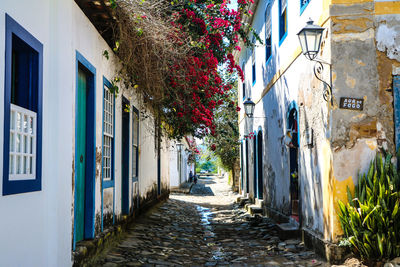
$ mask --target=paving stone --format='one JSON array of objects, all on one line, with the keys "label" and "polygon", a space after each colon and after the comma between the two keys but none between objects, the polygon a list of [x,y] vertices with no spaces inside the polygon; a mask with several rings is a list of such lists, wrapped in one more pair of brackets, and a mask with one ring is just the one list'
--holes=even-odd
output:
[{"label": "paving stone", "polygon": [[191,194],[172,194],[169,200],[138,219],[129,227],[124,239],[116,246],[110,249],[107,254],[101,256],[96,266],[172,266],[272,266],[317,266],[330,266],[320,260],[315,260],[315,253],[306,250],[302,251],[305,245],[298,239],[289,239],[284,242],[280,241],[275,223],[269,218],[258,216],[250,216],[239,204],[234,203],[237,196],[231,192],[225,180],[216,178],[200,179],[197,184],[192,187]]}]

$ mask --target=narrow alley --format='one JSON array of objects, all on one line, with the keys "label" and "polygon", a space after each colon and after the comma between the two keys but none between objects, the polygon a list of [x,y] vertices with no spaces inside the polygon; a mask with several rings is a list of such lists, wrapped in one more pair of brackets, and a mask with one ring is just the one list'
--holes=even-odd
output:
[{"label": "narrow alley", "polygon": [[240,266],[329,266],[311,251],[306,250],[300,240],[293,239],[282,241],[278,238],[274,223],[268,218],[251,216],[235,203],[237,195],[231,191],[226,179],[215,177],[201,177],[199,181],[191,190],[191,194],[171,194],[169,200],[156,207],[140,218],[130,227],[125,237],[119,245],[109,250],[98,262],[98,266]]}]

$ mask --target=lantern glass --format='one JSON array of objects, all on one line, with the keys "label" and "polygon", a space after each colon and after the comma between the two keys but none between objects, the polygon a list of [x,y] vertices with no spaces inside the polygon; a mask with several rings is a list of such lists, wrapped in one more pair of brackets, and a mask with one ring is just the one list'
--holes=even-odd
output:
[{"label": "lantern glass", "polygon": [[252,117],[254,113],[255,103],[249,98],[243,103],[245,111],[245,112],[248,117]]},{"label": "lantern glass", "polygon": [[303,54],[309,59],[311,60],[315,59],[319,52],[322,38],[322,34],[324,30],[324,28],[317,26],[319,25],[314,25],[312,20],[311,20],[309,21],[308,21],[306,26],[298,33],[299,40],[302,50]]}]

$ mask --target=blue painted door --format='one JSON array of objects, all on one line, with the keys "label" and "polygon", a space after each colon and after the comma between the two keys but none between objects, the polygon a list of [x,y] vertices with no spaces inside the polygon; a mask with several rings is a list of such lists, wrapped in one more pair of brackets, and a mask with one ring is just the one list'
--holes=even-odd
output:
[{"label": "blue painted door", "polygon": [[121,190],[122,196],[122,212],[125,214],[129,214],[129,138],[130,134],[129,133],[130,125],[129,112],[126,107],[129,107],[130,105],[129,101],[125,97],[122,100],[122,186]]},{"label": "blue painted door", "polygon": [[75,165],[76,173],[76,189],[75,196],[76,194],[75,210],[75,233],[76,243],[84,238],[84,230],[85,208],[85,180],[86,158],[86,110],[87,88],[87,78],[85,73],[80,69],[78,71],[77,105],[76,124],[77,130],[76,151],[77,157],[77,161]]}]

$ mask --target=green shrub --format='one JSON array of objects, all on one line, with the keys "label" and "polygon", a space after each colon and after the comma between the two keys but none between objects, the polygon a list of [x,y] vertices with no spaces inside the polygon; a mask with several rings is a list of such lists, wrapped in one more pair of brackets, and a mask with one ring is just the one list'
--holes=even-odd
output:
[{"label": "green shrub", "polygon": [[[373,162],[371,162],[368,173],[359,175],[358,183],[355,187],[354,197],[347,187],[348,204],[345,204],[339,201],[339,219],[346,238],[358,254],[365,260],[375,260],[377,261],[391,259],[400,255],[400,220],[399,203],[400,191],[399,193],[400,179],[398,169],[400,164],[394,165],[391,161],[392,155],[387,155],[384,161],[382,155],[378,154]],[[397,158],[400,159],[399,152]]]}]

